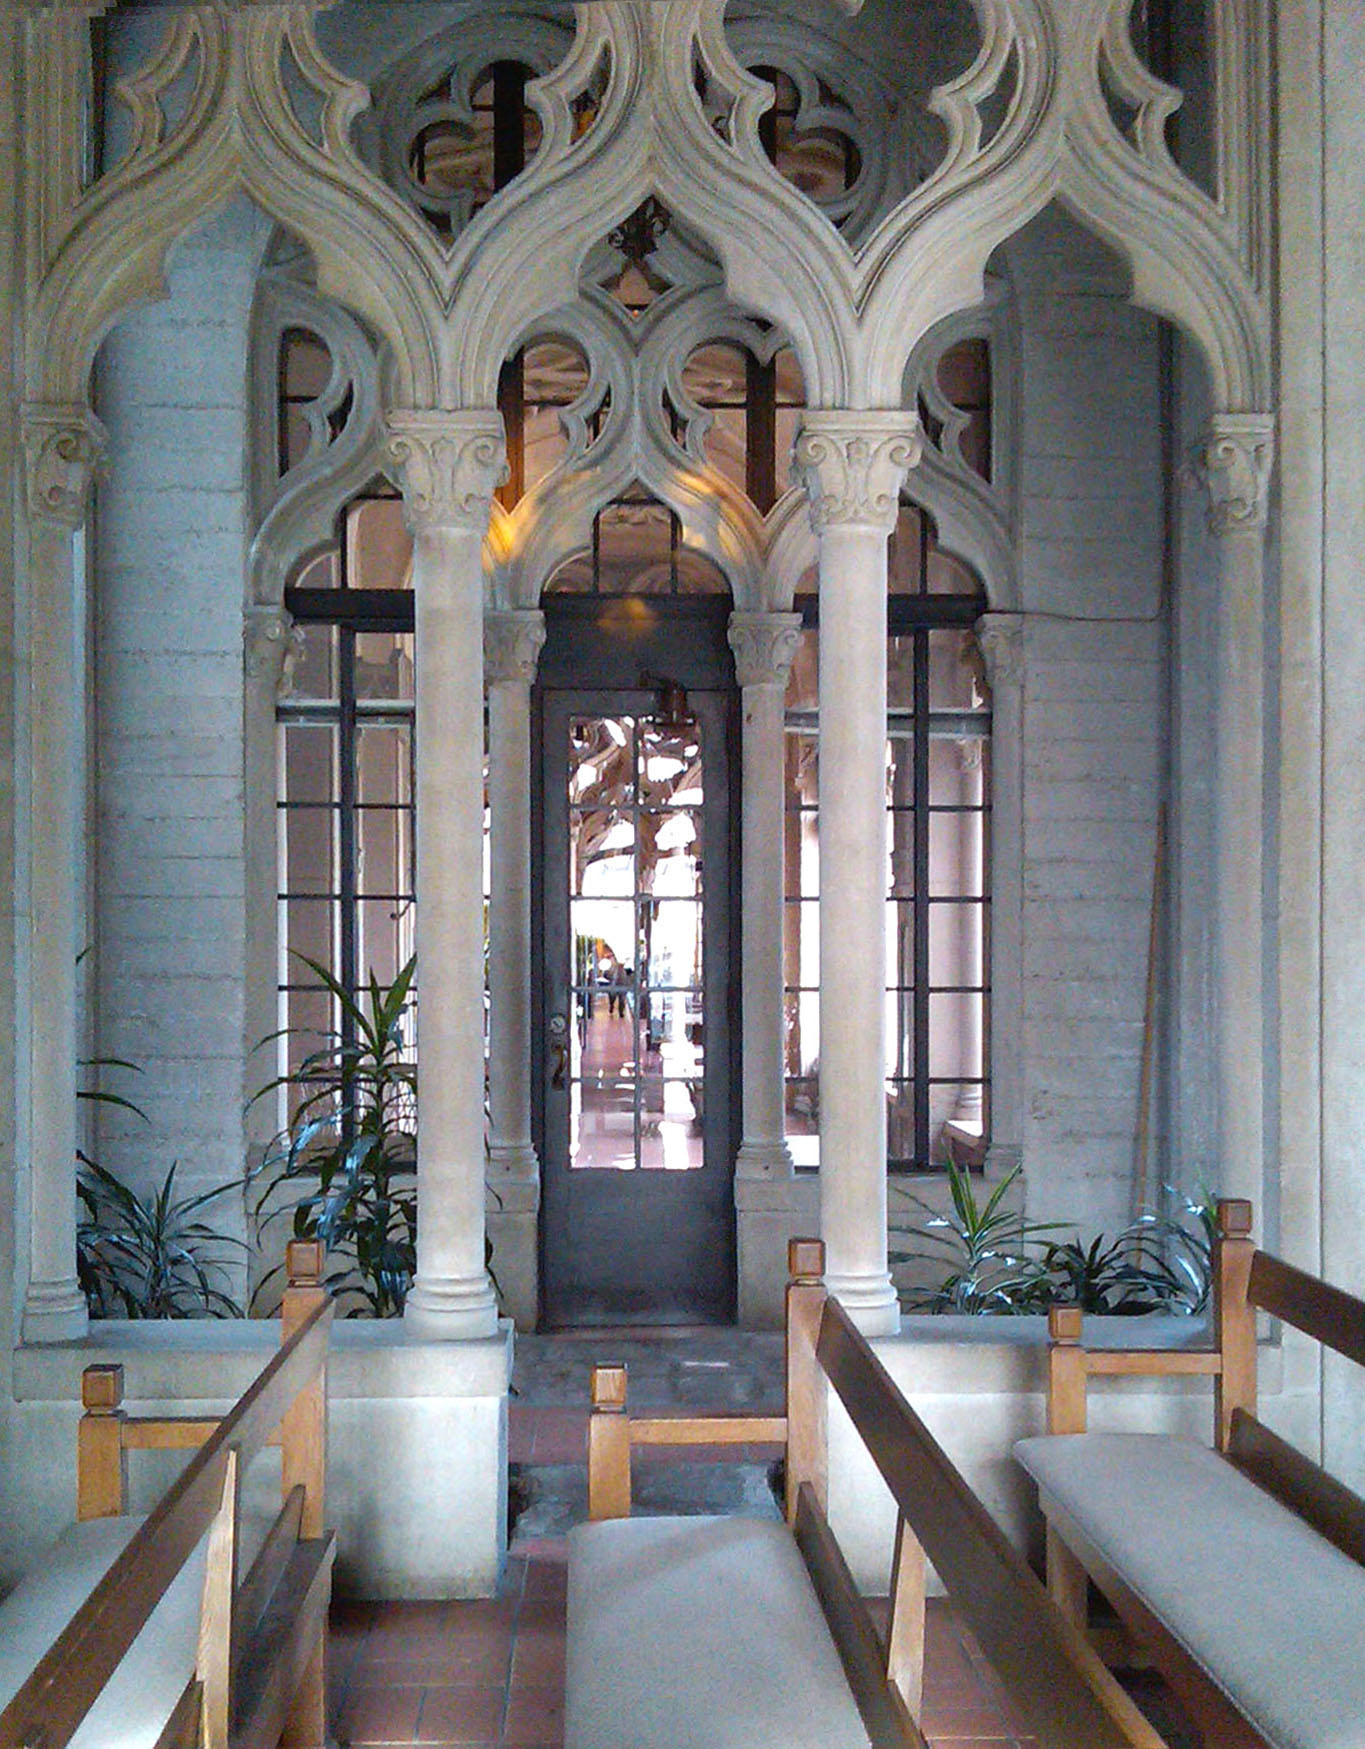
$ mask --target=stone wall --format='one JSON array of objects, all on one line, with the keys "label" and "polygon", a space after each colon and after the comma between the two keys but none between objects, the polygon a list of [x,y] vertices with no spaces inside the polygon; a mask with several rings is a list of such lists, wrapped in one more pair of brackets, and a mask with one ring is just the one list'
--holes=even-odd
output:
[{"label": "stone wall", "polygon": [[173,257],[170,299],[121,323],[102,348],[97,375],[98,410],[109,431],[110,470],[99,494],[97,603],[94,641],[96,787],[97,1051],[138,1064],[141,1075],[108,1074],[109,1083],[134,1098],[151,1121],[102,1107],[96,1146],[100,1162],[142,1187],[159,1181],[173,1160],[184,1191],[230,1180],[242,1172],[244,912],[242,683],[243,583],[248,530],[245,492],[247,324],[266,220],[240,202],[184,243]]}]

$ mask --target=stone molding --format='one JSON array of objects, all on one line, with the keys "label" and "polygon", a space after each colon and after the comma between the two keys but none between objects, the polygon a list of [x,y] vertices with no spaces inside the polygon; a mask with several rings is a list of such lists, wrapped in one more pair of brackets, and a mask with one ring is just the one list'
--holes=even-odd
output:
[{"label": "stone molding", "polygon": [[26,462],[28,511],[31,519],[74,529],[82,526],[87,514],[92,483],[103,462],[107,440],[105,430],[88,408],[78,405],[44,405],[28,403],[22,409],[22,428]]},{"label": "stone molding", "polygon": [[507,681],[534,684],[540,653],[546,638],[544,614],[536,610],[506,610],[486,614],[484,626],[484,661],[486,682],[491,685]]},{"label": "stone molding", "polygon": [[1195,459],[1195,472],[1208,494],[1208,524],[1215,537],[1265,530],[1268,520],[1269,492],[1275,454],[1275,420],[1269,415],[1215,414],[1210,421],[1208,434]]},{"label": "stone molding", "polygon": [[993,692],[1004,686],[1016,686],[1022,681],[1024,669],[1024,615],[1016,613],[988,613],[977,622],[975,633],[986,668],[988,680]]},{"label": "stone molding", "polygon": [[803,619],[798,613],[759,613],[737,612],[732,614],[728,623],[728,639],[735,658],[736,674],[740,687],[769,686],[785,687],[798,649]]},{"label": "stone molding", "polygon": [[385,455],[403,494],[405,518],[414,537],[437,528],[484,536],[488,530],[494,491],[508,476],[502,415],[490,410],[457,411],[408,409],[392,411],[388,416]]},{"label": "stone molding", "polygon": [[246,609],[243,629],[245,672],[248,682],[263,683],[276,693],[283,688],[303,650],[303,632],[284,607],[263,606]]},{"label": "stone molding", "polygon": [[916,413],[887,410],[883,412],[813,412],[806,415],[793,452],[793,462],[810,498],[812,523],[818,535],[838,526],[891,534],[899,513],[899,494],[906,475],[918,462],[923,451]]}]

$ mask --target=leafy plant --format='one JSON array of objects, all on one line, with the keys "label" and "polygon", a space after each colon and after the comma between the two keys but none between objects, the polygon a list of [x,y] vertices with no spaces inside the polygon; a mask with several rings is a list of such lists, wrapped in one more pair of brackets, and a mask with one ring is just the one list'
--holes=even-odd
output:
[{"label": "leafy plant", "polygon": [[[281,1217],[291,1219],[293,1236],[320,1239],[329,1253],[339,1253],[346,1263],[327,1278],[334,1292],[347,1292],[362,1303],[350,1309],[382,1317],[400,1315],[416,1268],[416,1066],[406,1055],[403,1021],[417,962],[411,957],[387,988],[371,973],[367,990],[354,997],[321,964],[299,955],[329,993],[342,1022],[292,1070],[271,1080],[255,1097],[263,1098],[285,1087],[300,1096],[287,1127],[275,1137],[255,1175],[263,1182],[254,1209],[263,1230]],[[287,1205],[262,1212],[283,1194]]]},{"label": "leafy plant", "polygon": [[918,1249],[906,1249],[893,1243],[889,1253],[894,1260],[924,1263],[944,1272],[936,1287],[911,1292],[906,1298],[910,1309],[979,1314],[1009,1314],[1037,1310],[1047,1303],[1047,1273],[1038,1248],[1061,1223],[1028,1222],[1021,1213],[1004,1205],[1006,1195],[1021,1171],[1016,1165],[994,1188],[984,1202],[979,1202],[969,1174],[950,1157],[947,1164],[951,1211],[941,1214],[912,1192],[908,1197],[925,1215],[908,1227],[892,1227],[893,1240],[903,1235],[915,1241]]},{"label": "leafy plant", "polygon": [[240,1317],[243,1310],[223,1285],[230,1282],[226,1252],[246,1249],[241,1241],[220,1233],[197,1217],[200,1211],[236,1186],[229,1183],[181,1200],[175,1197],[176,1164],[171,1165],[158,1191],[145,1200],[102,1166],[83,1156],[79,1162],[77,1188],[82,1211],[77,1230],[78,1278],[93,1317],[157,1318]]},{"label": "leafy plant", "polygon": [[1159,1242],[1158,1230],[1163,1223],[1143,1217],[1110,1242],[1100,1233],[1087,1248],[1078,1240],[1048,1244],[1044,1258],[1049,1303],[1075,1304],[1088,1314],[1133,1315],[1189,1310],[1189,1283],[1167,1258]]}]

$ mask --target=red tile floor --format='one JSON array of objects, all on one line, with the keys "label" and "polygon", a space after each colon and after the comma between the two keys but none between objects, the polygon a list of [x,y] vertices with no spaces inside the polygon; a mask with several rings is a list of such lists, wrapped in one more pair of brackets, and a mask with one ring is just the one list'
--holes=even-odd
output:
[{"label": "red tile floor", "polygon": [[[565,1612],[565,1543],[561,1536],[514,1539],[502,1588],[494,1599],[443,1603],[338,1603],[334,1612],[331,1678],[335,1738],[343,1749],[420,1744],[448,1749],[562,1749]],[[933,1599],[928,1614],[923,1729],[933,1745],[956,1749],[988,1745],[995,1749],[1032,1749],[1037,1740],[1026,1735],[984,1657],[941,1599]],[[586,1457],[586,1413],[576,1409],[512,1404],[510,1416],[510,1457],[515,1464],[581,1465]],[[1145,1678],[1139,1698],[1174,1749],[1189,1743],[1158,1683]]]},{"label": "red tile floor", "polygon": [[[484,1749],[560,1749],[563,1741],[564,1561],[562,1544],[545,1542],[511,1558],[501,1595],[491,1600],[448,1603],[338,1604],[334,1617],[332,1673],[335,1734],[340,1745],[479,1746]],[[968,1749],[973,1745],[1033,1745],[1013,1724],[1008,1703],[981,1658],[937,1599],[929,1611],[924,1727],[932,1743]]]}]

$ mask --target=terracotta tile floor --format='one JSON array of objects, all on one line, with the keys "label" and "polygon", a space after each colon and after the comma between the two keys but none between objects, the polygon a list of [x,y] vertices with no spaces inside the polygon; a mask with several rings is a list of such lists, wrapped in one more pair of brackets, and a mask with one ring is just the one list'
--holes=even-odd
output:
[{"label": "terracotta tile floor", "polygon": [[[562,1749],[565,1568],[562,1542],[527,1544],[510,1561],[502,1592],[496,1599],[457,1603],[338,1604],[334,1620],[332,1679],[336,1738],[341,1745],[477,1746],[481,1749]],[[928,1621],[924,1728],[932,1743],[963,1749],[985,1744],[1032,1749],[983,1659],[940,1601],[932,1600]]]}]

